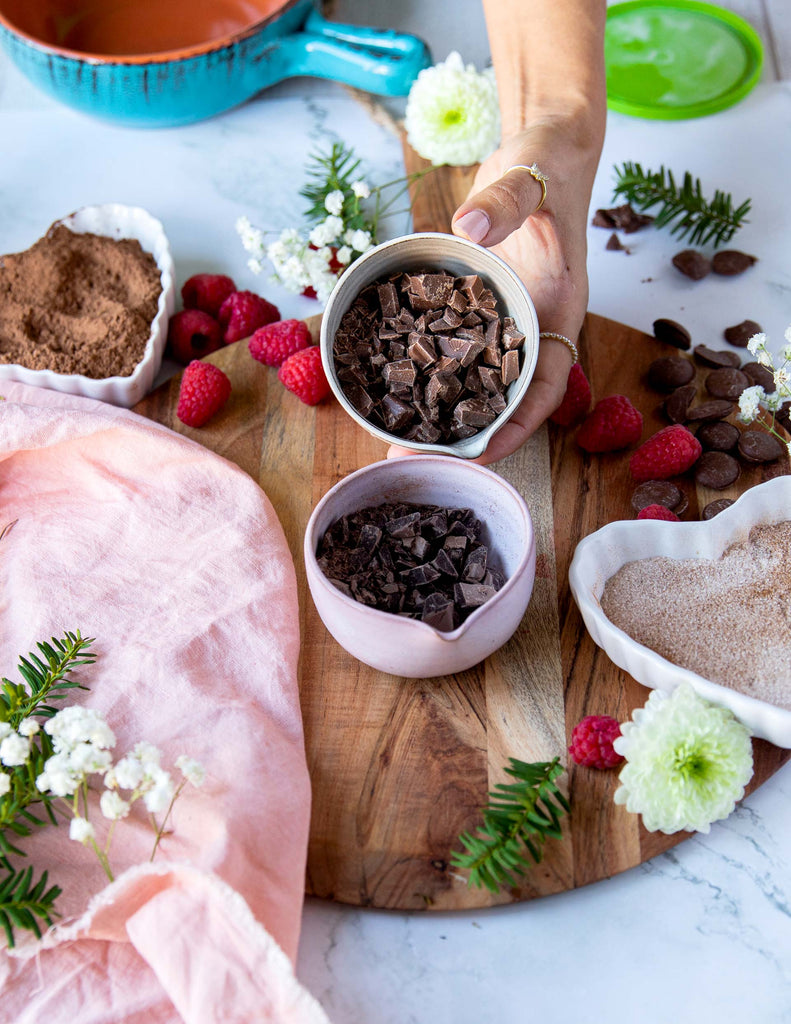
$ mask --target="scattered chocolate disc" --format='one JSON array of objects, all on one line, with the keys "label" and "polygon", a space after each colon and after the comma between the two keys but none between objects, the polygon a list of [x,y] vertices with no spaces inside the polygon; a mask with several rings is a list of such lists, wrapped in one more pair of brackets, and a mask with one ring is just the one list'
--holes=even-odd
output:
[{"label": "scattered chocolate disc", "polygon": [[701,516],[701,520],[709,520],[713,518],[722,511],[734,504],[734,499],[726,498],[719,498],[709,503],[702,509]]},{"label": "scattered chocolate disc", "polygon": [[686,350],[690,348],[691,344],[691,337],[688,331],[680,324],[675,321],[664,318],[659,318],[653,322],[653,329],[655,338],[661,342],[671,345],[679,349]]},{"label": "scattered chocolate disc", "polygon": [[739,324],[729,327],[724,330],[724,337],[729,343],[739,347],[746,347],[750,339],[756,334],[762,332],[761,326],[753,320],[746,319]]},{"label": "scattered chocolate disc", "polygon": [[650,480],[640,484],[634,491],[631,498],[632,509],[637,513],[649,505],[658,504],[675,511],[677,506],[681,504],[684,494],[676,485],[669,481],[659,480]]},{"label": "scattered chocolate disc", "polygon": [[704,383],[707,391],[714,397],[733,401],[737,399],[746,388],[750,386],[750,378],[739,369],[732,367],[724,367],[713,370],[707,376]]},{"label": "scattered chocolate disc", "polygon": [[773,374],[768,368],[757,362],[745,363],[741,368],[742,372],[749,378],[752,385],[762,386],[767,393],[775,391]]},{"label": "scattered chocolate disc", "polygon": [[783,446],[779,440],[772,435],[762,430],[746,430],[741,433],[738,443],[738,450],[740,454],[746,461],[760,463],[773,461],[783,454]]},{"label": "scattered chocolate disc", "polygon": [[671,391],[689,383],[695,375],[695,368],[690,360],[682,356],[669,356],[656,359],[649,365],[647,373],[649,384],[657,390],[662,391]]},{"label": "scattered chocolate disc", "polygon": [[775,413],[775,421],[781,425],[790,435],[791,433],[791,403],[786,403]]},{"label": "scattered chocolate disc", "polygon": [[714,255],[712,259],[711,268],[715,273],[726,276],[734,276],[742,273],[757,262],[757,257],[735,250],[722,250]]},{"label": "scattered chocolate disc", "polygon": [[697,393],[697,386],[694,384],[688,384],[674,390],[668,397],[663,404],[663,410],[667,418],[673,423],[685,423],[688,410]]},{"label": "scattered chocolate disc", "polygon": [[733,412],[735,407],[733,403],[725,400],[711,400],[713,401],[704,402],[689,408],[687,411],[686,419],[690,422],[706,422],[722,420]]},{"label": "scattered chocolate disc", "polygon": [[706,451],[699,458],[696,464],[694,473],[696,484],[720,491],[734,482],[740,474],[739,464],[735,458],[726,452],[718,451]]},{"label": "scattered chocolate disc", "polygon": [[699,280],[708,275],[711,270],[711,260],[704,254],[696,250],[688,249],[676,254],[672,259],[672,264],[682,273],[693,280]]},{"label": "scattered chocolate disc", "polygon": [[696,436],[705,450],[709,450],[729,452],[736,447],[741,432],[734,424],[722,421],[704,422],[696,432]]},{"label": "scattered chocolate disc", "polygon": [[591,222],[593,226],[622,230],[627,233],[632,233],[652,223],[654,218],[648,215],[638,213],[627,203],[614,208],[596,210]]},{"label": "scattered chocolate disc", "polygon": [[737,353],[726,350],[714,350],[702,344],[696,346],[693,351],[695,358],[704,365],[717,368],[724,367],[731,367],[738,368],[741,364],[741,358]]}]

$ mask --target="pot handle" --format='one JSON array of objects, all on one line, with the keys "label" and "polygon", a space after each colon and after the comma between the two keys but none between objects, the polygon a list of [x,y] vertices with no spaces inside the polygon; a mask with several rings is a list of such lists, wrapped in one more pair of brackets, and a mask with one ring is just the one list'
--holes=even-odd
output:
[{"label": "pot handle", "polygon": [[431,64],[430,53],[425,43],[416,36],[386,30],[328,22],[314,9],[306,20],[303,31],[282,38],[279,42],[280,56],[285,59],[286,73],[288,77],[303,75],[339,81],[354,87],[380,95],[405,96],[419,72]]}]

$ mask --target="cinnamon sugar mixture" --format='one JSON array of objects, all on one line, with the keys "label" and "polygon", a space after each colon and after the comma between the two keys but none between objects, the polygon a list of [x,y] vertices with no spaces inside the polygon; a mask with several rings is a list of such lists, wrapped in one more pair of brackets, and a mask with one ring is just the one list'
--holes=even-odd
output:
[{"label": "cinnamon sugar mixture", "polygon": [[48,369],[65,374],[77,373],[94,379],[130,375],[144,355],[162,288],[159,270],[152,255],[144,251],[137,240],[76,233],[63,225],[55,225],[27,251],[0,257],[0,363],[20,365],[30,369]]},{"label": "cinnamon sugar mixture", "polygon": [[626,563],[606,584],[600,603],[606,616],[635,640],[669,660],[712,681],[786,709],[791,709],[791,520],[753,529],[746,541],[732,546],[717,560],[656,557]]}]

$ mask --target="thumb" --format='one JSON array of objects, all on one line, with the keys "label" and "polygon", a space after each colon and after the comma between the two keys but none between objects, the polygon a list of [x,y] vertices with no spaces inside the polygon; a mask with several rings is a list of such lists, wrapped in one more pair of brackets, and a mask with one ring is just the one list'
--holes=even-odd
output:
[{"label": "thumb", "polygon": [[504,175],[468,199],[457,209],[452,222],[452,232],[487,246],[492,246],[502,241],[523,224],[525,220],[541,206],[544,192],[541,184],[526,167],[517,166],[509,169]]}]

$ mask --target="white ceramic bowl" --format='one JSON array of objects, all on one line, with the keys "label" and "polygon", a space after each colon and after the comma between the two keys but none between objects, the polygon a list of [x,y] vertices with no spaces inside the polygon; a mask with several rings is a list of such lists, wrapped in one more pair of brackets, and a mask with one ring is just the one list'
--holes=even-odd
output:
[{"label": "white ceramic bowl", "polygon": [[79,374],[63,374],[48,370],[35,370],[14,364],[0,364],[0,380],[11,380],[60,392],[88,397],[126,408],[132,407],[151,390],[161,365],[167,337],[168,321],[175,307],[175,283],[173,262],[168,241],[161,223],[144,209],[117,204],[105,204],[85,207],[58,221],[77,233],[90,233],[118,239],[130,238],[138,240],[143,248],[153,256],[160,271],[162,288],[155,317],[143,357],[130,375],[95,379]]},{"label": "white ceramic bowl", "polygon": [[[478,465],[437,455],[413,455],[377,462],[349,475],[331,488],[316,506],[307,525],[304,542],[306,572],[311,595],[324,624],[341,646],[362,662],[384,672],[408,678],[427,678],[459,672],[480,662],[504,644],[518,628],[529,602],[535,575],[536,548],[532,520],[524,500],[513,487],[494,472]],[[452,632],[441,632],[423,622],[367,607],[338,590],[320,570],[315,554],[323,533],[342,516],[367,507],[395,501],[471,508],[483,525],[483,541],[489,548],[493,562],[506,575],[505,585]]]},{"label": "white ceramic bowl", "polygon": [[[530,295],[516,272],[504,261],[487,249],[468,240],[448,234],[425,232],[398,237],[373,248],[353,263],[340,277],[329,298],[322,318],[320,340],[323,365],[332,390],[343,408],[362,427],[381,440],[418,452],[451,454],[471,460],[482,455],[492,437],[512,416],[525,394],[533,375],[538,354],[539,330],[536,312]],[[449,444],[432,444],[405,440],[366,420],[347,398],[337,377],[333,355],[333,346],[336,332],[343,316],[359,293],[368,285],[393,272],[443,269],[457,277],[477,273],[497,297],[499,317],[510,316],[525,335],[520,376],[506,390],[507,407],[492,423],[471,437]]]},{"label": "white ceramic bowl", "polygon": [[577,546],[569,571],[570,586],[589,633],[615,664],[646,686],[668,691],[687,680],[702,697],[728,708],[757,736],[784,748],[791,748],[791,712],[718,684],[669,661],[637,642],[616,626],[604,615],[599,601],[607,580],[627,562],[659,555],[677,559],[703,558],[717,560],[731,544],[744,542],[753,526],[774,524],[791,518],[791,476],[781,476],[751,488],[732,505],[709,521],[670,522],[643,520],[620,521],[611,523],[582,540]]}]

